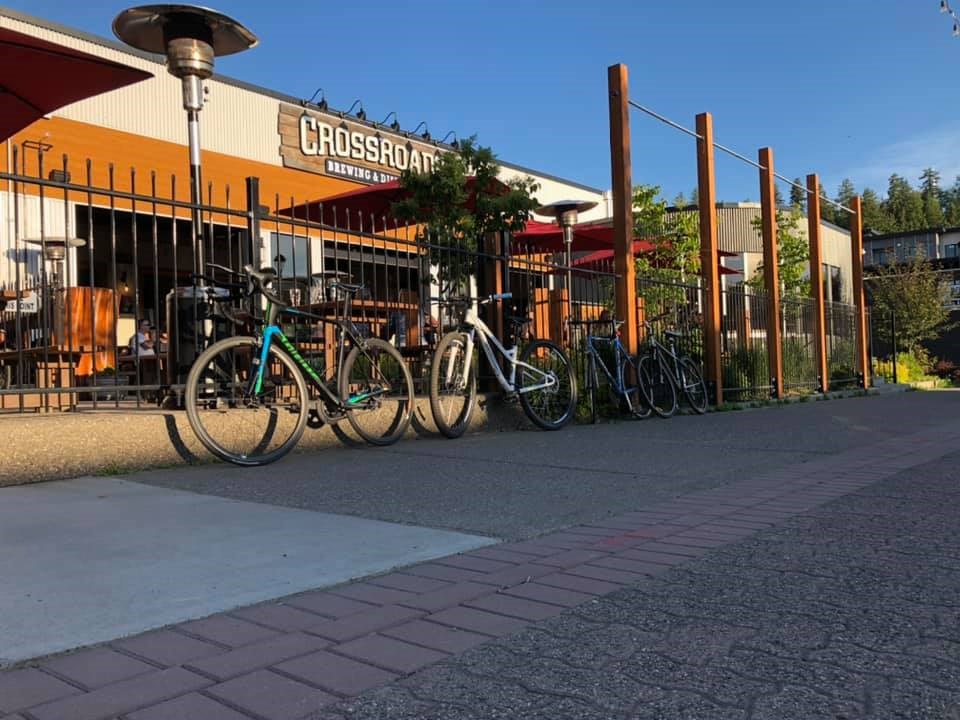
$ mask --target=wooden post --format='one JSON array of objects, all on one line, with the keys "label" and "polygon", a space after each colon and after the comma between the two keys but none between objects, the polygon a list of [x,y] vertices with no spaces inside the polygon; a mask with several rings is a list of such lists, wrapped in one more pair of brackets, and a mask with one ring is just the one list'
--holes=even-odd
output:
[{"label": "wooden post", "polygon": [[723,403],[720,329],[721,321],[721,283],[719,271],[719,254],[716,209],[716,198],[712,114],[702,113],[696,116],[697,148],[699,217],[701,256],[702,295],[704,326],[705,378],[715,390],[715,403],[719,405]]},{"label": "wooden post", "polygon": [[810,275],[811,293],[814,301],[815,329],[816,367],[820,383],[820,392],[827,392],[829,388],[828,363],[826,337],[821,228],[821,213],[818,175],[810,173],[807,177],[807,205],[810,265]]},{"label": "wooden post", "polygon": [[780,323],[780,286],[779,279],[774,167],[773,162],[773,152],[771,148],[761,148],[759,152],[761,203],[762,235],[763,239],[763,263],[765,286],[768,298],[767,305],[766,333],[769,373],[773,389],[772,396],[777,399],[783,398],[782,349]]},{"label": "wooden post", "polygon": [[857,369],[860,374],[862,387],[866,388],[870,385],[866,319],[863,280],[862,208],[861,196],[857,196],[851,200],[851,210],[850,225],[853,280],[853,294],[856,311],[856,359]]},{"label": "wooden post", "polygon": [[616,318],[623,321],[621,339],[629,353],[636,353],[638,348],[638,334],[636,304],[635,267],[633,253],[632,175],[631,170],[628,74],[626,65],[619,64],[608,67],[609,114],[613,204],[614,250],[614,268],[618,278],[616,284]]}]

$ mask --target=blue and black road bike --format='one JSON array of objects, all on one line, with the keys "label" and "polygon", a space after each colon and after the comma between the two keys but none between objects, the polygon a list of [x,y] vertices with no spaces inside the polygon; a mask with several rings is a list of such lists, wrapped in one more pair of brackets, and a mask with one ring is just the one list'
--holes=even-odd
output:
[{"label": "blue and black road bike", "polygon": [[[637,358],[629,354],[621,342],[619,328],[623,321],[609,320],[589,320],[574,322],[586,326],[585,348],[587,364],[587,382],[590,392],[592,420],[596,421],[597,392],[600,386],[600,376],[598,370],[605,375],[610,393],[619,400],[628,412],[635,417],[642,418],[648,417],[652,411],[651,399],[644,393],[645,384],[639,382],[640,370]],[[594,334],[595,326],[611,328],[610,334]],[[610,367],[605,360],[604,355],[608,355]]]},{"label": "blue and black road bike", "polygon": [[[211,263],[210,270],[225,272],[241,282],[220,282],[204,276],[212,301],[255,301],[261,294],[266,301],[264,321],[256,325],[252,335],[235,336],[218,341],[201,353],[191,367],[185,387],[185,403],[190,425],[208,451],[225,460],[245,466],[262,465],[279,459],[297,444],[312,412],[324,422],[332,425],[346,418],[359,436],[371,444],[387,445],[397,441],[408,428],[415,403],[412,376],[398,349],[384,340],[363,337],[350,319],[351,299],[363,286],[344,282],[342,273],[330,272],[326,278],[327,290],[334,297],[335,317],[314,314],[293,307],[270,289],[277,273],[271,268],[258,271],[247,265],[242,273]],[[331,367],[310,362],[283,330],[279,320],[284,316],[332,325],[336,339]],[[237,322],[242,322],[226,307],[223,313]],[[324,346],[319,356],[332,354]]]}]

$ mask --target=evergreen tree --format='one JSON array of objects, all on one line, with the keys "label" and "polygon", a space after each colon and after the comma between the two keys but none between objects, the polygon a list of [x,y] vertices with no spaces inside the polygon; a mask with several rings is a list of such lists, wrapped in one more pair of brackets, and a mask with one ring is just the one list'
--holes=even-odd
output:
[{"label": "evergreen tree", "polygon": [[952,227],[960,226],[960,176],[958,176],[952,186],[944,192],[944,206],[945,224]]},{"label": "evergreen tree", "polygon": [[775,207],[777,208],[784,207],[785,204],[782,192],[779,184],[774,183],[774,193]]},{"label": "evergreen tree", "polygon": [[690,203],[694,205],[699,205],[699,186],[694,186],[690,196]]},{"label": "evergreen tree", "polygon": [[[836,200],[839,204],[849,208],[853,200],[857,195],[855,187],[850,179],[846,178],[842,180],[838,190]],[[836,208],[835,219],[835,224],[846,229],[850,229],[850,214],[843,210]]]},{"label": "evergreen tree", "polygon": [[677,208],[682,208],[686,206],[688,202],[683,192],[679,192],[672,201],[672,205]]},{"label": "evergreen tree", "polygon": [[934,168],[925,168],[920,177],[921,185],[920,192],[923,204],[923,211],[926,227],[941,227],[944,223],[944,213],[941,205],[940,174]]},{"label": "evergreen tree", "polygon": [[884,207],[891,220],[892,225],[891,232],[903,232],[922,229],[926,226],[923,201],[920,193],[911,187],[909,181],[894,173],[889,180],[887,199],[884,203]]},{"label": "evergreen tree", "polygon": [[837,211],[835,208],[829,201],[825,186],[821,182],[819,189],[821,215],[821,219],[827,222],[836,223],[837,219]]},{"label": "evergreen tree", "polygon": [[799,210],[801,212],[806,212],[807,202],[807,192],[803,189],[801,180],[799,177],[794,179],[795,184],[791,186],[790,197],[790,202],[791,208]]},{"label": "evergreen tree", "polygon": [[870,229],[877,233],[882,234],[890,231],[892,225],[889,218],[886,214],[885,210],[877,193],[872,188],[865,188],[862,193],[862,223],[864,231]]}]

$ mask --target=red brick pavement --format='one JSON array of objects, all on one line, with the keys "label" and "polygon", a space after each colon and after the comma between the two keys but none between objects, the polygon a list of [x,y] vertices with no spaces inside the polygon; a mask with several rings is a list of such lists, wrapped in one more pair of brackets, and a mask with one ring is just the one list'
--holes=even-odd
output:
[{"label": "red brick pavement", "polygon": [[596,597],[661,573],[739,539],[909,467],[943,456],[947,437],[928,433],[824,458],[593,523],[522,542],[509,543],[442,558],[339,587],[309,592],[45,659],[0,674],[0,717],[36,720],[97,720],[120,717],[130,720],[172,720],[178,718],[284,720],[305,717],[318,707],[362,692],[494,638],[506,635]]}]

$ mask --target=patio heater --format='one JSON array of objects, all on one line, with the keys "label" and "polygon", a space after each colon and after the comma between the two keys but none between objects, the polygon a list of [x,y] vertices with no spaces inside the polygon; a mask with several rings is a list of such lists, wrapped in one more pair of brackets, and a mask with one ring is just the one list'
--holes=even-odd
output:
[{"label": "patio heater", "polygon": [[576,225],[579,213],[592,209],[598,204],[593,201],[561,200],[539,207],[533,211],[537,214],[554,218],[562,229],[565,249],[566,279],[566,286],[568,297],[568,322],[573,316],[572,279],[571,265],[572,261],[572,246],[574,227]]},{"label": "patio heater", "polygon": [[[87,241],[73,237],[45,237],[43,238],[31,238],[24,241],[29,244],[41,246],[45,263],[50,263],[53,271],[49,274],[50,282],[44,282],[46,297],[43,297],[43,312],[46,319],[45,326],[51,331],[58,342],[63,343],[64,325],[64,289],[65,285],[64,270],[64,264],[67,248],[75,248],[85,246]],[[48,277],[45,265],[43,277]]]},{"label": "patio heater", "polygon": [[216,11],[201,7],[186,5],[162,4],[130,8],[120,13],[113,22],[113,31],[120,40],[137,49],[150,53],[166,55],[168,72],[182,80],[183,108],[187,114],[191,185],[192,218],[198,249],[194,260],[195,272],[203,273],[206,266],[205,262],[200,204],[202,200],[199,115],[204,103],[203,81],[213,75],[215,57],[238,53],[256,46],[258,40],[253,33],[237,21]]}]

